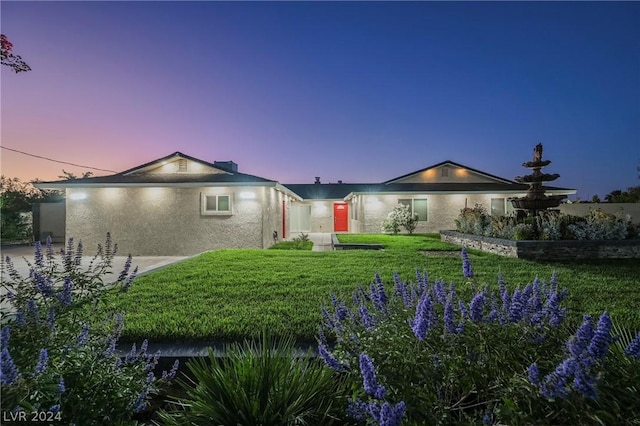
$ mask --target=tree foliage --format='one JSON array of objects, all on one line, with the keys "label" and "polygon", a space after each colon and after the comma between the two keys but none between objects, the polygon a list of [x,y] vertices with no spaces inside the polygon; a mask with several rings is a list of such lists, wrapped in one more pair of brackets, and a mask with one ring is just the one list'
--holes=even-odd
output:
[{"label": "tree foliage", "polygon": [[640,186],[636,186],[634,187],[630,187],[625,191],[619,190],[615,190],[611,192],[605,196],[605,201],[612,203],[640,203]]},{"label": "tree foliage", "polygon": [[2,240],[16,240],[29,239],[31,235],[31,221],[29,218],[32,208],[33,203],[55,199],[61,199],[64,195],[59,191],[43,190],[36,188],[31,182],[23,182],[18,177],[10,178],[3,175],[0,178],[0,198],[1,236]]},{"label": "tree foliage", "polygon": [[22,59],[20,55],[12,54],[13,45],[7,38],[4,34],[0,34],[0,60],[1,64],[9,67],[15,71],[16,73],[30,71],[31,69],[29,65]]}]

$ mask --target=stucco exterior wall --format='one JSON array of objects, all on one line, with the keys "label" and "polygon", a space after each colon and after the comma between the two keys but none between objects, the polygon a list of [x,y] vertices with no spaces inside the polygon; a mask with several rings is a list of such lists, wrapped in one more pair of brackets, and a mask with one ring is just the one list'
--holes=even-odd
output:
[{"label": "stucco exterior wall", "polygon": [[[98,243],[103,243],[107,232],[111,232],[114,242],[118,243],[120,254],[145,255],[193,255],[207,250],[238,247],[264,247],[266,237],[263,229],[262,204],[266,195],[265,189],[257,187],[203,188],[154,187],[150,188],[95,188],[67,189],[66,206],[66,236],[82,241],[87,252],[94,251]],[[233,215],[201,215],[201,196],[203,192],[208,195],[227,194],[232,195]],[[72,200],[70,195],[75,192],[84,192],[87,197],[82,200]],[[255,199],[242,199],[239,194],[246,191],[255,193]]]},{"label": "stucco exterior wall", "polygon": [[361,232],[368,233],[377,233],[382,232],[382,222],[398,203],[398,199],[412,198],[417,199],[427,199],[427,221],[420,221],[415,231],[417,233],[433,233],[442,230],[455,229],[455,220],[465,206],[472,207],[477,204],[482,205],[490,212],[491,198],[507,198],[512,195],[498,194],[416,194],[412,195],[398,194],[386,195],[362,195],[362,202],[364,209],[362,216]]},{"label": "stucco exterior wall", "polygon": [[316,200],[308,202],[311,207],[311,232],[326,232],[328,233],[333,232],[333,208],[334,200]]},{"label": "stucco exterior wall", "polygon": [[285,210],[286,208],[287,200],[289,197],[278,191],[273,188],[264,188],[263,190],[265,194],[263,206],[263,226],[262,243],[264,248],[268,248],[275,243],[273,236],[273,232],[276,231],[277,233],[278,240],[282,240],[282,204],[285,200]]}]

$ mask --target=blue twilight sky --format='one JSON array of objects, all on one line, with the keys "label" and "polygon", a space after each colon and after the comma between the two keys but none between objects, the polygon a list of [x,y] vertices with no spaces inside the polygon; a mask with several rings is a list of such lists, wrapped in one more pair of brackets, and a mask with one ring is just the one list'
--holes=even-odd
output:
[{"label": "blue twilight sky", "polygon": [[[448,159],[509,179],[528,172],[521,167],[539,141],[545,145],[544,157],[553,161],[545,171],[562,175],[553,185],[574,188],[583,199],[640,184],[636,168],[640,162],[640,2],[187,2],[1,2],[1,30],[34,70],[14,75],[6,66],[1,70],[2,145],[29,153],[118,172],[179,150],[207,161],[235,160],[240,171],[288,183],[312,183],[317,175],[325,182],[381,182]],[[2,150],[2,174],[26,179],[56,179],[63,169],[77,173],[88,170],[41,160]]]}]

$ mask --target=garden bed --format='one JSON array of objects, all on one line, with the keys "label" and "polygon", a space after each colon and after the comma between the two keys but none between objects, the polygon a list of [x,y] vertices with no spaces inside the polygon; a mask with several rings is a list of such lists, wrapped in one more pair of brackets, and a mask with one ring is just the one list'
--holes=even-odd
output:
[{"label": "garden bed", "polygon": [[332,237],[332,246],[334,250],[352,250],[356,249],[365,250],[381,250],[385,247],[381,244],[357,243],[341,243],[335,234],[332,234],[331,239]]},{"label": "garden bed", "polygon": [[583,259],[631,259],[640,258],[640,240],[561,240],[551,241],[521,240],[517,241],[462,233],[450,230],[440,232],[442,241],[502,256],[534,260],[560,260]]}]

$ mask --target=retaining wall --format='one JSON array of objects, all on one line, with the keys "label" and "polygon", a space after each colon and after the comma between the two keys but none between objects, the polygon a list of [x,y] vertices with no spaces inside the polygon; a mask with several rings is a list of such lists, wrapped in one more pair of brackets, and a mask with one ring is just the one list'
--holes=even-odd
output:
[{"label": "retaining wall", "polygon": [[610,258],[640,258],[640,240],[576,240],[554,241],[535,241],[529,240],[517,241],[487,237],[469,234],[464,234],[454,231],[440,231],[442,241],[508,257],[537,260],[601,259]]}]

